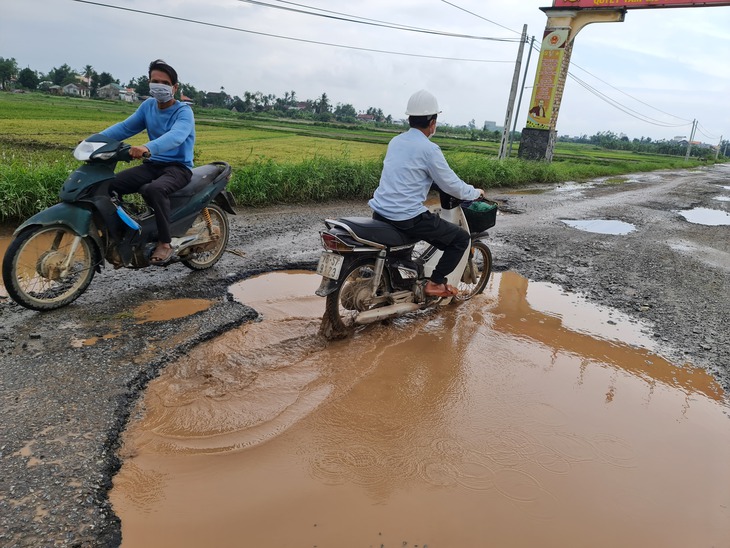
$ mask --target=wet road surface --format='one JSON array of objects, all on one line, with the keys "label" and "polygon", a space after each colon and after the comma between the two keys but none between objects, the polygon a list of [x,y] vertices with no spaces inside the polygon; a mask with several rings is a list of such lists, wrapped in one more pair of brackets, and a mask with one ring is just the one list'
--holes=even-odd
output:
[{"label": "wet road surface", "polygon": [[233,286],[232,295],[260,311],[261,319],[203,344],[151,383],[124,438],[122,469],[115,478],[110,500],[122,521],[123,546],[319,546],[482,546],[489,544],[515,547],[722,546],[730,537],[730,411],[722,389],[707,373],[661,358],[642,325],[614,311],[590,305],[550,284],[531,283],[513,272],[496,274],[486,294],[457,306],[362,329],[348,340],[325,344],[316,334],[324,300],[311,296],[319,281],[312,273],[281,272],[250,279]]}]

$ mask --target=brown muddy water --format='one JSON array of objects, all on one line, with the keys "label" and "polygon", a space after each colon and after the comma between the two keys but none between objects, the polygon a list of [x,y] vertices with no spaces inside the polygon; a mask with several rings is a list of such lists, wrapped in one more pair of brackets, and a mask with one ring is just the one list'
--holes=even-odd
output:
[{"label": "brown muddy water", "polygon": [[730,408],[720,387],[706,373],[661,358],[640,325],[615,312],[590,305],[552,285],[532,283],[511,272],[493,276],[485,295],[438,311],[363,329],[347,340],[327,344],[316,335],[324,301],[312,295],[320,279],[309,273],[279,272],[244,281],[232,288],[235,298],[258,309],[262,318],[198,347],[151,382],[124,436],[123,464],[109,496],[122,523],[123,547],[385,547],[614,547],[618,546],[705,547],[730,545]]}]

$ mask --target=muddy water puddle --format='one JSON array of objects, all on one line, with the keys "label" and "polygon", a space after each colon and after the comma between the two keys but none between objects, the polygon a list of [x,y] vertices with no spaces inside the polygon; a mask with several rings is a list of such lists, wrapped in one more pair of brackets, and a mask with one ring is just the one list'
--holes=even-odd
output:
[{"label": "muddy water puddle", "polygon": [[311,295],[320,280],[311,274],[277,272],[249,280],[231,288],[235,297],[258,310],[262,318],[192,350],[185,358],[169,366],[149,386],[124,438],[123,463],[110,497],[122,524],[123,546],[407,547],[725,546],[730,538],[730,422],[728,404],[720,387],[703,371],[670,363],[658,355],[643,327],[612,310],[597,308],[550,285],[530,283],[512,272],[494,276],[485,294],[458,306],[363,329],[347,340],[327,344],[316,333],[325,302]]}]

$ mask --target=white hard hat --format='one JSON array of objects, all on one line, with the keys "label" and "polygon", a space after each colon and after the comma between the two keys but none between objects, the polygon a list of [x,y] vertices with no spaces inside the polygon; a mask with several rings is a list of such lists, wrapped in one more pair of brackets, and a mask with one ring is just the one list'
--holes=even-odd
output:
[{"label": "white hard hat", "polygon": [[437,100],[431,93],[425,90],[419,90],[412,95],[409,100],[407,106],[406,115],[413,116],[426,116],[440,113]]}]

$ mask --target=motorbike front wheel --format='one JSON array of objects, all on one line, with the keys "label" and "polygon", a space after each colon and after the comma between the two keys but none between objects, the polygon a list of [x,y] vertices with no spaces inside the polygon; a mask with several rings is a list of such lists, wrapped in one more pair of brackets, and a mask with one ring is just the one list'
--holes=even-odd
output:
[{"label": "motorbike front wheel", "polygon": [[[320,331],[328,339],[344,338],[349,334],[349,330],[354,326],[356,316],[361,312],[385,304],[377,300],[373,301],[373,279],[375,275],[375,261],[368,261],[350,265],[341,277],[342,281],[337,289],[326,297],[325,313]],[[385,291],[384,275],[382,276],[376,294],[381,294]]]},{"label": "motorbike front wheel", "polygon": [[197,217],[188,233],[202,234],[211,241],[197,247],[193,247],[191,253],[180,260],[184,265],[193,270],[203,270],[211,267],[220,259],[226,248],[229,238],[229,224],[226,212],[216,204],[209,204]]},{"label": "motorbike front wheel", "polygon": [[48,227],[36,226],[21,233],[11,242],[4,256],[2,267],[3,282],[8,293],[13,300],[27,308],[40,311],[60,308],[72,302],[84,292],[92,280],[97,262],[96,248],[89,238],[80,236],[64,225]]},{"label": "motorbike front wheel", "polygon": [[458,294],[455,299],[465,301],[483,292],[491,274],[492,266],[492,257],[491,252],[488,246],[479,240],[472,242],[469,260],[461,280],[458,285]]}]

